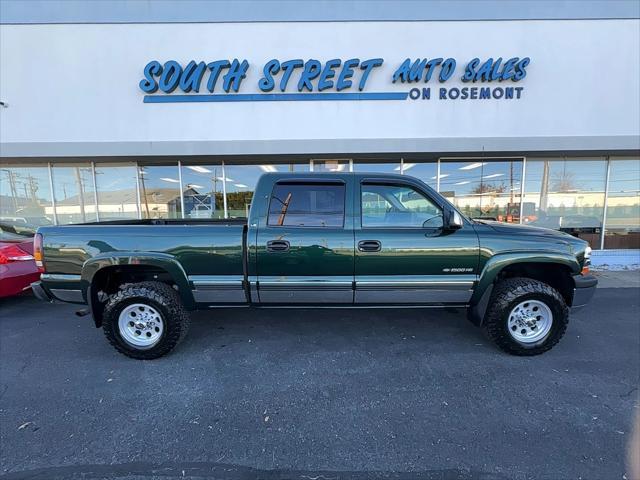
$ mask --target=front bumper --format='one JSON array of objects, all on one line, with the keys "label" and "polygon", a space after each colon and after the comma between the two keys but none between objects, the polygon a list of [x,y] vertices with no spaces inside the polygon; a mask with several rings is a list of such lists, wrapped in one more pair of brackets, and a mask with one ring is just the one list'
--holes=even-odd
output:
[{"label": "front bumper", "polygon": [[31,287],[34,294],[39,300],[47,302],[53,302],[54,300],[53,296],[42,286],[40,281],[31,283]]},{"label": "front bumper", "polygon": [[572,309],[579,308],[585,306],[590,301],[594,294],[597,286],[598,281],[596,277],[592,275],[577,275],[573,276],[575,287],[573,293]]}]

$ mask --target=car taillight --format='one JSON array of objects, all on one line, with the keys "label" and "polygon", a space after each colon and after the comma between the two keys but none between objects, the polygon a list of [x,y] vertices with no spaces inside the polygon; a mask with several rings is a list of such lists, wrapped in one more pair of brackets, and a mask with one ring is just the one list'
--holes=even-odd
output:
[{"label": "car taillight", "polygon": [[27,252],[23,250],[16,245],[8,245],[0,248],[0,264],[7,264],[11,262],[22,261],[27,261],[34,260],[34,257]]},{"label": "car taillight", "polygon": [[43,243],[42,234],[36,233],[34,237],[33,252],[33,257],[38,268],[39,272],[43,273],[45,271],[44,267],[43,258]]}]

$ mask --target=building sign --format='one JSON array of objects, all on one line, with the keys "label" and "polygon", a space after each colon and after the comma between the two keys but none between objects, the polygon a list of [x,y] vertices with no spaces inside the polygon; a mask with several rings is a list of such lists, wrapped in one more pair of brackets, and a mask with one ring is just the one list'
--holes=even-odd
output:
[{"label": "building sign", "polygon": [[[151,61],[144,68],[144,77],[139,83],[140,88],[145,94],[144,103],[210,102],[300,101],[405,100],[516,100],[522,97],[524,88],[516,84],[526,76],[526,69],[530,62],[530,57],[500,58],[482,60],[476,57],[460,67],[454,58],[406,59],[395,70],[389,80],[395,84],[407,85],[408,89],[403,91],[367,92],[367,84],[385,62],[382,58],[360,59],[333,59],[322,62],[314,59],[270,60],[261,67],[261,75],[256,86],[260,93],[239,93],[251,64],[246,60],[219,60],[207,63],[192,61],[183,66],[178,61],[170,60],[165,62]],[[445,84],[452,79],[461,81],[463,85],[459,87],[449,87]]]}]

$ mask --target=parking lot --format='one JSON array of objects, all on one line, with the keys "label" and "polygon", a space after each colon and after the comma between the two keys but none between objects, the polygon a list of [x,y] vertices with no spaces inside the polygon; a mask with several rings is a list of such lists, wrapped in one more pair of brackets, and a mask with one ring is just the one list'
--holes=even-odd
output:
[{"label": "parking lot", "polygon": [[632,416],[637,409],[640,356],[640,288],[599,288],[589,307],[573,316],[566,336],[554,350],[535,358],[510,357],[497,350],[466,320],[463,311],[411,310],[222,310],[195,314],[189,335],[173,354],[155,361],[134,361],[115,352],[89,318],[74,316],[75,306],[42,304],[27,295],[0,303],[0,365],[1,477],[38,479],[73,478],[291,478],[494,479],[623,478]]}]

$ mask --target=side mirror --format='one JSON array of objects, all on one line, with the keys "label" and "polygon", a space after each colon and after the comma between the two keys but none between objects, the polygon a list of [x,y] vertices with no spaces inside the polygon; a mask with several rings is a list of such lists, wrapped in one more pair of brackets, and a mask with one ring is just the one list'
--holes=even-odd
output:
[{"label": "side mirror", "polygon": [[462,227],[464,223],[462,217],[457,211],[453,210],[451,210],[448,217],[447,227],[451,230],[456,230],[462,228]]}]

